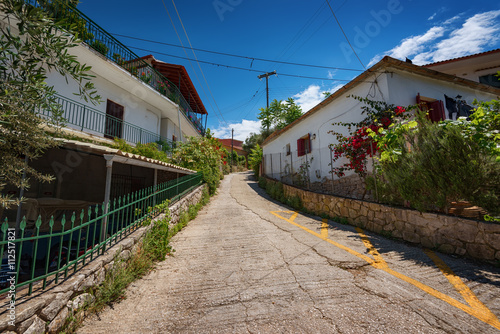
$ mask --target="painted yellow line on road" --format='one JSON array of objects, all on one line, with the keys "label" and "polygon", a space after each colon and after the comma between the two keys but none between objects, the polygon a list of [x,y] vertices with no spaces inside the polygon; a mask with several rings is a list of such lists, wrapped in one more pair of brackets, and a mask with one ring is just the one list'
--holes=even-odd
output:
[{"label": "painted yellow line on road", "polygon": [[360,236],[365,246],[368,250],[369,254],[370,254],[374,257],[375,261],[378,265],[378,268],[381,269],[388,268],[388,266],[386,262],[378,252],[376,248],[373,246],[368,238],[364,233],[364,232],[361,228],[357,227],[356,226],[356,230]]},{"label": "painted yellow line on road", "polygon": [[477,297],[467,285],[463,282],[461,278],[457,276],[447,264],[436,254],[430,250],[425,250],[426,255],[433,260],[436,266],[440,269],[443,274],[454,287],[463,297],[471,307],[475,308],[478,312],[482,312],[486,318],[498,321],[496,317]]},{"label": "painted yellow line on road", "polygon": [[328,219],[324,218],[322,221],[321,230],[321,235],[322,239],[326,240],[328,237],[328,222],[327,224]]},{"label": "painted yellow line on road", "polygon": [[[322,235],[294,222],[299,212],[295,212],[290,218],[283,217],[277,213],[284,213],[289,211],[271,211],[271,213],[279,218],[284,220],[295,226],[296,226],[313,235],[320,238],[333,245],[355,256],[364,260],[374,267],[382,270],[387,273],[404,281],[441,300],[469,314],[499,330],[500,330],[500,322],[496,316],[490,311],[486,312],[484,311],[485,306],[481,303],[484,307],[482,308],[470,307],[478,304],[466,305],[445,294],[438,291],[416,280],[389,268],[386,263],[377,252],[379,259],[382,259],[382,263],[372,259],[369,257],[349,248],[327,238],[325,239]],[[365,239],[372,248],[374,248],[371,244],[365,234]],[[366,248],[370,250],[370,246]]]}]

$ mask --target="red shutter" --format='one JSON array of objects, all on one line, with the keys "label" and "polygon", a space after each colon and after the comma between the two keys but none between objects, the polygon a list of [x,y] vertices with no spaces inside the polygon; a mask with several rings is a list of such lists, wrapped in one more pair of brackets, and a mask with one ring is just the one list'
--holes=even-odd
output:
[{"label": "red shutter", "polygon": [[438,122],[445,119],[444,107],[443,102],[439,100],[440,101],[436,101],[429,103],[430,107],[429,114],[429,119],[433,122]]},{"label": "red shutter", "polygon": [[301,156],[305,154],[304,151],[304,143],[303,139],[298,139],[297,142],[297,152],[298,156]]},{"label": "red shutter", "polygon": [[306,140],[308,141],[308,152],[306,153],[311,153],[312,151],[311,142],[311,138],[309,133]]}]

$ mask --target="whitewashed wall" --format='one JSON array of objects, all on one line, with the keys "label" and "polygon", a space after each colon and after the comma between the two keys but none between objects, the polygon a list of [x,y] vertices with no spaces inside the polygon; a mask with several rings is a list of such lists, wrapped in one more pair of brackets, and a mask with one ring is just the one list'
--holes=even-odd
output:
[{"label": "whitewashed wall", "polygon": [[[485,101],[497,98],[494,94],[479,91],[452,83],[431,79],[401,71],[390,71],[377,75],[377,84],[372,83],[376,77],[372,76],[363,82],[309,116],[298,122],[286,131],[263,146],[264,162],[264,174],[279,180],[287,164],[291,164],[296,172],[298,167],[306,162],[306,156],[298,157],[297,152],[297,140],[305,135],[310,134],[312,151],[307,157],[310,164],[310,182],[318,182],[325,178],[331,179],[330,152],[328,145],[336,142],[335,136],[327,132],[334,130],[348,135],[347,128],[332,127],[332,122],[359,122],[367,116],[361,114],[362,103],[346,96],[354,95],[401,106],[408,106],[416,103],[416,97],[419,92],[421,96],[442,100],[445,104],[444,94],[453,97],[460,95],[471,105],[474,99]],[[286,144],[290,144],[292,155],[286,156]],[[338,160],[334,166],[341,166],[346,160]],[[367,169],[371,170],[371,165],[369,160]],[[269,159],[272,154],[272,163]],[[353,172],[345,174],[347,176]]]}]

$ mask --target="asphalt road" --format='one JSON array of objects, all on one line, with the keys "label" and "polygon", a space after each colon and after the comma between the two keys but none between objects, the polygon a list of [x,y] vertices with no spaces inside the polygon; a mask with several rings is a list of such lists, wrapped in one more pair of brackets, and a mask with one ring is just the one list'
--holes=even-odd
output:
[{"label": "asphalt road", "polygon": [[172,244],[177,252],[158,265],[158,269],[130,286],[125,300],[88,319],[77,333],[445,333],[500,333],[500,268],[455,258],[389,239],[349,226],[298,213],[270,199],[246,173],[226,176],[217,195],[186,228],[174,237]]}]

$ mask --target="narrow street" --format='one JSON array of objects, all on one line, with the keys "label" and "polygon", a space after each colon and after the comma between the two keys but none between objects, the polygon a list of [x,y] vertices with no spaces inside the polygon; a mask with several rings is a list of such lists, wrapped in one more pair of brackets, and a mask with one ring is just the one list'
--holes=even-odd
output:
[{"label": "narrow street", "polygon": [[77,333],[355,333],[500,333],[500,268],[451,257],[381,237],[363,230],[295,212],[269,198],[247,172],[225,176],[218,193],[190,224],[172,239],[175,255],[158,264],[157,270],[129,286],[126,299],[87,319]]}]

